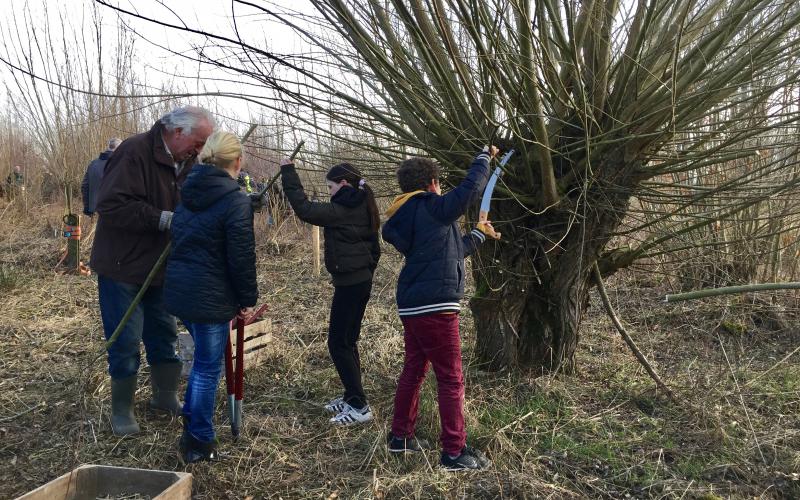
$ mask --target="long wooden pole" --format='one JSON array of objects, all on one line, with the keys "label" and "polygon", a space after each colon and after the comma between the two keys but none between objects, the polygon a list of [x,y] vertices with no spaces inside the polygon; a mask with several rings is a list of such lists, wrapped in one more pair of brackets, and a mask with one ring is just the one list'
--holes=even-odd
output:
[{"label": "long wooden pole", "polygon": [[161,268],[169,255],[172,243],[168,242],[155,264],[149,273],[137,294],[132,301],[124,316],[120,321],[117,327],[105,344],[107,350],[115,342],[144,295],[154,278]]},{"label": "long wooden pole", "polygon": [[763,283],[704,289],[678,294],[669,294],[665,296],[665,302],[675,302],[687,300],[692,300],[716,296],[750,292],[772,290],[800,289],[800,282],[787,282],[785,283]]},{"label": "long wooden pole", "polygon": [[313,275],[316,277],[320,275],[320,235],[319,226],[313,225],[311,230],[312,238],[312,249],[313,271]]}]

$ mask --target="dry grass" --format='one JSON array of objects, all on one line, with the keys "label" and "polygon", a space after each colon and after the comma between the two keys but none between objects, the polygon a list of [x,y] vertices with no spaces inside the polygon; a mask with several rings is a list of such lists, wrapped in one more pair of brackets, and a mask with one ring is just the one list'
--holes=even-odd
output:
[{"label": "dry grass", "polygon": [[[800,354],[778,363],[798,345],[795,309],[781,311],[792,327],[779,331],[766,329],[757,305],[745,307],[736,300],[661,305],[664,290],[633,272],[609,281],[609,294],[644,352],[685,403],[676,406],[660,396],[625,347],[595,301],[584,323],[577,375],[534,378],[519,374],[481,372],[470,365],[474,333],[468,311],[462,316],[467,382],[466,408],[469,440],[493,458],[494,469],[481,473],[448,474],[437,470],[438,452],[400,459],[388,455],[384,443],[391,415],[394,384],[402,363],[401,325],[393,308],[394,281],[400,262],[395,253],[387,251],[381,263],[365,321],[361,345],[365,385],[377,418],[368,426],[344,429],[331,428],[320,405],[339,392],[337,376],[328,358],[325,337],[331,288],[324,277],[312,277],[306,230],[291,220],[268,231],[259,219],[259,276],[263,302],[268,303],[277,334],[264,364],[246,372],[245,429],[239,442],[230,441],[221,389],[216,423],[226,457],[221,463],[192,465],[195,498],[524,498],[695,498],[732,497],[792,498],[800,496]],[[86,462],[170,470],[180,469],[174,450],[181,424],[148,411],[145,404],[149,389],[142,374],[136,410],[143,432],[134,438],[118,439],[109,431],[109,393],[94,279],[54,273],[63,243],[54,233],[61,209],[50,206],[28,215],[16,207],[0,207],[3,238],[0,248],[0,336],[0,498],[14,497]],[[418,434],[435,442],[439,432],[432,379],[424,385]]]}]

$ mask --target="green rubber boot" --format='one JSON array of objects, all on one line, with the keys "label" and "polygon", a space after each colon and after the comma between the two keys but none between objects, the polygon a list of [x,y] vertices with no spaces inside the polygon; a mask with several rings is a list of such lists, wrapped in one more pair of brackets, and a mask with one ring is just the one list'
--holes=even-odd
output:
[{"label": "green rubber boot", "polygon": [[137,376],[133,375],[125,378],[116,379],[112,378],[111,383],[112,396],[111,401],[111,423],[114,434],[118,436],[123,436],[135,434],[140,432],[140,428],[135,418],[133,409],[137,380]]},{"label": "green rubber boot", "polygon": [[179,363],[167,363],[150,366],[150,372],[152,391],[152,397],[150,401],[151,408],[163,411],[175,416],[182,415],[182,404],[178,398],[178,390],[182,365],[183,364]]}]

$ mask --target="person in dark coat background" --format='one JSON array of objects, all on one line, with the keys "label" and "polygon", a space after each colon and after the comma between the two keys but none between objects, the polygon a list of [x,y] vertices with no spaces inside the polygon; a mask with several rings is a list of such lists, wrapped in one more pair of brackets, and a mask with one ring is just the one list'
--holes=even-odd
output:
[{"label": "person in dark coat background", "polygon": [[331,275],[334,289],[329,322],[328,348],[344,389],[344,394],[325,405],[325,409],[336,414],[330,421],[333,425],[351,425],[367,422],[373,418],[362,385],[360,358],[357,345],[362,321],[371,291],[373,274],[380,256],[379,235],[379,214],[373,192],[356,168],[352,164],[344,163],[332,167],[326,175],[326,184],[331,195],[330,202],[312,202],[306,197],[299,177],[291,160],[287,158],[281,163],[281,175],[283,190],[298,218],[305,222],[324,227],[324,259],[326,268]]},{"label": "person in dark coat background", "polygon": [[180,456],[184,463],[215,459],[217,443],[213,425],[215,395],[221,374],[221,362],[229,336],[231,320],[238,315],[242,317],[251,314],[258,297],[256,277],[253,220],[250,198],[241,190],[236,180],[241,167],[242,146],[239,140],[229,132],[218,131],[211,135],[200,155],[200,163],[192,169],[181,190],[181,203],[176,210],[171,224],[172,247],[166,270],[164,299],[167,310],[181,320],[192,336],[195,347],[193,364],[186,391],[183,409],[184,431],[180,441]]},{"label": "person in dark coat background", "polygon": [[94,215],[97,203],[97,196],[107,161],[122,141],[116,137],[109,140],[107,150],[102,152],[98,157],[89,164],[86,171],[81,184],[82,199],[84,207],[82,212],[91,218]]}]

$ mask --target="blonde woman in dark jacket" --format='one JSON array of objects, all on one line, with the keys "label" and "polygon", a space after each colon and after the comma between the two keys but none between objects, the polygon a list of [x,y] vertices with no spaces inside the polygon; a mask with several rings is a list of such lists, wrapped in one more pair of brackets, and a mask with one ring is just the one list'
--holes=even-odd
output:
[{"label": "blonde woman in dark jacket", "polygon": [[209,138],[200,156],[201,163],[193,168],[181,190],[181,203],[176,210],[171,225],[172,247],[165,275],[165,303],[168,311],[182,320],[193,338],[195,346],[194,358],[183,405],[184,431],[180,441],[180,457],[184,463],[216,459],[216,439],[213,422],[215,396],[221,373],[221,362],[230,333],[230,322],[237,314],[243,316],[250,313],[258,298],[256,278],[253,220],[250,200],[235,181],[240,171],[242,150],[239,140],[230,132],[215,132]]},{"label": "blonde woman in dark jacket", "polygon": [[324,408],[335,414],[329,421],[335,425],[350,425],[368,422],[373,418],[362,384],[360,359],[358,345],[362,320],[371,291],[373,274],[380,256],[379,235],[379,214],[372,190],[355,167],[347,162],[331,167],[326,176],[326,183],[331,197],[329,202],[312,202],[306,197],[299,177],[290,159],[285,159],[281,166],[281,176],[284,192],[298,218],[304,221],[324,228],[325,250],[325,265],[332,277],[334,292],[330,313],[328,343],[329,352],[343,386],[343,395],[330,401]]}]

